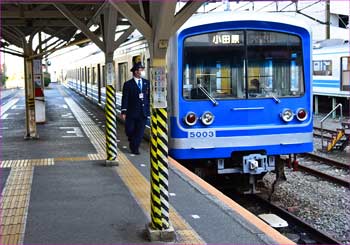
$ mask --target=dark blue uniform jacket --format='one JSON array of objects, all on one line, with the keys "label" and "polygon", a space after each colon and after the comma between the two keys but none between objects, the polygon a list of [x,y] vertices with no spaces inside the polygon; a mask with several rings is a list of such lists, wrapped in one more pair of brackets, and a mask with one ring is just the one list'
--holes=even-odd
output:
[{"label": "dark blue uniform jacket", "polygon": [[138,119],[145,118],[150,115],[150,82],[146,79],[142,79],[142,86],[143,100],[139,96],[141,92],[133,77],[132,79],[125,82],[123,86],[122,107],[122,114],[126,114],[127,118],[132,119]]}]

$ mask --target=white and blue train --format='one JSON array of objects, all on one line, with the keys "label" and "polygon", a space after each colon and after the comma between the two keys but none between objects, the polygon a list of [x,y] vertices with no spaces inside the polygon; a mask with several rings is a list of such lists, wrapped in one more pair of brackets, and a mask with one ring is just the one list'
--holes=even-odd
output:
[{"label": "white and blue train", "polygon": [[[331,40],[325,40],[316,44],[313,50],[313,89],[315,114],[322,113],[327,113],[335,107],[337,103],[341,103],[343,106],[343,115],[348,117],[350,112],[349,106],[350,92],[350,46],[348,41],[336,39],[335,40],[329,39]],[[333,113],[333,117],[335,117],[335,113]]]},{"label": "white and blue train", "polygon": [[[219,174],[237,173],[252,176],[260,176],[269,171],[275,170],[275,159],[282,155],[311,152],[313,148],[312,92],[311,83],[312,74],[311,63],[312,43],[310,30],[296,20],[269,14],[239,14],[231,12],[198,15],[190,18],[178,32],[169,41],[167,56],[168,77],[169,153],[173,158],[189,162],[194,169],[212,168]],[[149,55],[146,42],[141,40],[130,40],[119,48],[115,53],[115,64],[117,80],[117,90],[121,89],[123,81],[127,80],[131,74],[128,71],[134,62],[143,61],[149,71]],[[101,62],[90,67],[80,67],[69,72],[68,81],[70,86],[90,96],[84,88],[92,85],[97,90],[104,86],[104,79],[91,74],[94,67],[104,68]],[[89,74],[95,82],[87,83]],[[85,73],[89,68],[91,73]],[[101,101],[100,97],[95,101]],[[100,74],[104,73],[93,71]]]},{"label": "white and blue train", "polygon": [[[327,41],[320,42],[318,46],[313,49],[313,91],[314,95],[334,96],[339,97],[350,97],[350,46],[348,41],[338,40],[325,40]],[[331,41],[337,41],[333,46]]]}]

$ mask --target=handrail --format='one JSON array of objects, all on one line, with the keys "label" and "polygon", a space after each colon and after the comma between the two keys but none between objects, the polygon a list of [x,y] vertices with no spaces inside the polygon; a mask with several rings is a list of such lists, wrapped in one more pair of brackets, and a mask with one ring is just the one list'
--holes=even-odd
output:
[{"label": "handrail", "polygon": [[340,108],[340,115],[339,120],[341,124],[343,119],[342,104],[340,103],[334,107],[324,118],[322,118],[320,122],[321,126],[321,144],[322,150],[324,149],[323,140],[323,123],[339,106]]}]

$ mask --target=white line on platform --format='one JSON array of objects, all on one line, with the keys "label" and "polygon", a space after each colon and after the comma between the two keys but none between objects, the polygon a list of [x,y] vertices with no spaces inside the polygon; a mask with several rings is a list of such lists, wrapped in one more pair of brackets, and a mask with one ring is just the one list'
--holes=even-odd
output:
[{"label": "white line on platform", "polygon": [[3,106],[1,106],[1,111],[0,116],[1,116],[8,110],[18,102],[19,100],[20,99],[16,98],[11,100]]}]

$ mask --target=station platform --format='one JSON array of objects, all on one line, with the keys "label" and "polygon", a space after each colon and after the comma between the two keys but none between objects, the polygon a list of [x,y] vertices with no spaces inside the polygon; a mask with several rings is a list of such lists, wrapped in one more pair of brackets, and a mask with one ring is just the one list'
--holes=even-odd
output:
[{"label": "station platform", "polygon": [[[1,111],[1,134],[2,138],[1,163],[1,185],[2,189],[0,210],[1,214],[1,244],[145,244],[164,243],[147,240],[145,228],[150,221],[149,147],[147,142],[142,143],[139,155],[130,154],[126,146],[127,142],[122,128],[118,128],[119,149],[118,154],[119,166],[105,167],[105,146],[104,123],[96,114],[99,113],[103,115],[103,111],[82,98],[73,98],[71,91],[60,85],[51,84],[45,91],[46,105],[46,123],[37,125],[39,140],[24,140],[25,128],[24,92],[8,102],[12,105]],[[169,172],[170,220],[176,234],[176,240],[170,243],[187,244],[295,244],[253,215],[174,161],[170,160]]]}]

